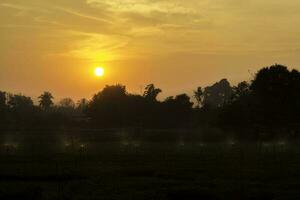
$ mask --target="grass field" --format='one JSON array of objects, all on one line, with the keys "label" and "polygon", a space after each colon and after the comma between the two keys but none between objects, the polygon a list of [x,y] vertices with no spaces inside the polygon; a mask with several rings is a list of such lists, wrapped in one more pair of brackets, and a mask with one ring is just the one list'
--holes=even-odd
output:
[{"label": "grass field", "polygon": [[208,199],[250,199],[273,199],[277,200],[292,199],[300,199],[300,150],[295,146],[287,143],[235,144],[231,142],[210,144],[206,144],[196,140],[185,141],[181,138],[162,142],[145,140],[138,140],[138,137],[116,137],[104,134],[100,137],[94,134],[82,136],[77,135],[73,136],[56,134],[50,136],[50,134],[21,136],[17,134],[4,134],[2,140],[0,166],[0,199],[126,199],[135,200],[151,199],[155,200],[164,199]]}]

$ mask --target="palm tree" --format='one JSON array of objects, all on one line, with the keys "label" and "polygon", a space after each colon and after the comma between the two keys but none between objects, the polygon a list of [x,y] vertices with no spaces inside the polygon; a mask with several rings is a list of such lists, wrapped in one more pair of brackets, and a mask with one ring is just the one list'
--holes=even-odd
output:
[{"label": "palm tree", "polygon": [[53,103],[52,99],[54,98],[50,92],[45,92],[37,98],[41,99],[39,101],[40,108],[41,107],[46,110],[47,109],[49,109],[53,104]]}]

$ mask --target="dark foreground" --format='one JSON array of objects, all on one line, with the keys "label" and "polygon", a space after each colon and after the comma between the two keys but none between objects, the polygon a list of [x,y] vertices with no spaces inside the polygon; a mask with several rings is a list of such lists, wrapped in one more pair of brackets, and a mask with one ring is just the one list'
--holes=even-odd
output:
[{"label": "dark foreground", "polygon": [[5,133],[1,136],[0,179],[0,199],[96,199],[161,200],[191,200],[195,199],[214,200],[221,199],[239,200],[243,199],[256,200],[271,200],[300,199],[300,150],[296,145],[283,141],[258,143],[254,144],[241,144],[230,141],[219,143],[203,143],[196,139],[186,138],[171,133],[172,137],[160,138],[161,141],[129,136],[125,134],[100,134],[84,134],[80,136],[44,133],[28,134],[17,132],[13,134]]}]

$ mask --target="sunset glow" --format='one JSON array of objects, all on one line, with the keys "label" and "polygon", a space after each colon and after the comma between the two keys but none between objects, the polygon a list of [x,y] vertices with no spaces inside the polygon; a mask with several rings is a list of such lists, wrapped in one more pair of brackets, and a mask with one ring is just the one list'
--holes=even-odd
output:
[{"label": "sunset glow", "polygon": [[103,67],[98,67],[94,69],[96,70],[94,71],[95,75],[95,76],[100,77],[102,77],[104,75],[105,71]]},{"label": "sunset glow", "polygon": [[[277,63],[281,63],[300,70],[300,61],[298,44],[300,27],[294,25],[300,22],[300,1],[296,0],[254,0],[250,1],[222,0],[217,1],[211,0],[191,0],[187,1],[177,0],[154,1],[148,0],[56,0],[52,1],[42,0],[2,0],[0,4],[0,38],[1,42],[0,51],[0,84],[3,90],[37,96],[46,88],[59,96],[67,95],[76,99],[83,97],[89,98],[107,84],[121,83],[127,86],[128,90],[136,93],[140,93],[140,87],[152,82],[164,89],[163,98],[183,91],[191,93],[196,86],[207,86],[220,79],[226,78],[233,83],[248,79],[250,75],[262,67]],[[109,67],[109,77],[100,83],[94,80],[95,76],[94,69],[100,63]],[[104,76],[101,69],[97,76]]]},{"label": "sunset glow", "polygon": [[0,199],[139,199],[144,200],[211,199],[215,200],[250,199],[282,200],[287,199],[300,199],[300,190],[295,186],[300,184],[300,160],[298,156],[300,147],[300,0],[0,0],[0,144],[1,168]]}]

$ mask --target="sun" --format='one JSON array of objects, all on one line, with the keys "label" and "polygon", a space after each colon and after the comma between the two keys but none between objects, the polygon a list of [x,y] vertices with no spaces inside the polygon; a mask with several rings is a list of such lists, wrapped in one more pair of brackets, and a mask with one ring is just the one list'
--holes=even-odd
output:
[{"label": "sun", "polygon": [[102,77],[104,75],[105,71],[103,67],[96,67],[94,71],[95,76],[100,77]]}]

